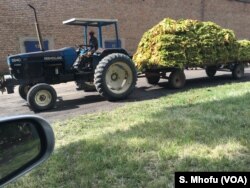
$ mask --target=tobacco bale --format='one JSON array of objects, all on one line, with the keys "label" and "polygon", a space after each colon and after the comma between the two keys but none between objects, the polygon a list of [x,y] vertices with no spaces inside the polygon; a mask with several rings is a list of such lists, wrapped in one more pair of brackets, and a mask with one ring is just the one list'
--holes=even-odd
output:
[{"label": "tobacco bale", "polygon": [[186,66],[201,66],[205,64],[214,64],[237,59],[238,47],[233,31],[221,28],[220,26],[212,22],[202,22],[195,20],[175,20],[167,18],[162,21],[146,32],[144,34],[133,57],[134,62],[139,70],[144,68],[159,67],[176,67],[183,68]]},{"label": "tobacco bale", "polygon": [[237,41],[240,47],[239,46],[239,51],[238,60],[241,61],[248,61],[249,63],[250,59],[250,41],[248,40],[241,40]]}]

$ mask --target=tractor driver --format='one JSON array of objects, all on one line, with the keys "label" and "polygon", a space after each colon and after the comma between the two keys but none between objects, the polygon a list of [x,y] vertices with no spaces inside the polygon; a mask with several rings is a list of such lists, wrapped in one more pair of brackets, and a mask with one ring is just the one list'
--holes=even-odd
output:
[{"label": "tractor driver", "polygon": [[92,57],[91,57],[94,52],[98,49],[98,41],[96,37],[94,35],[94,31],[90,31],[89,34],[90,38],[89,39],[89,48],[87,50],[82,49],[80,52],[79,58],[77,58],[77,59],[73,65],[73,67],[79,70],[85,69],[91,67]]},{"label": "tractor driver", "polygon": [[96,37],[93,35],[95,34],[94,31],[90,31],[89,33],[90,39],[89,40],[89,44],[91,48],[90,52],[93,53],[98,49],[98,41]]},{"label": "tractor driver", "polygon": [[90,31],[89,34],[89,42],[88,49],[81,51],[80,55],[82,56],[89,57],[98,49],[98,41],[96,37],[93,35],[95,34],[94,31]]}]

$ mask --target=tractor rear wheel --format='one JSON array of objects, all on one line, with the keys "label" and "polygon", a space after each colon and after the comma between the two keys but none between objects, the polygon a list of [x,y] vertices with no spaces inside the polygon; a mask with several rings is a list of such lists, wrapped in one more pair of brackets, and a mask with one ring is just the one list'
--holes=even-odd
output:
[{"label": "tractor rear wheel", "polygon": [[27,96],[28,92],[32,86],[30,85],[22,84],[24,85],[20,85],[19,88],[19,93],[20,97],[24,99],[25,100],[27,100]]},{"label": "tractor rear wheel", "polygon": [[119,53],[115,53],[108,55],[101,60],[97,66],[95,70],[94,79],[94,83],[97,90],[100,94],[106,98],[111,101],[118,100],[126,98],[129,94],[131,94],[135,87],[137,79],[137,75],[135,67],[132,61],[127,55]]},{"label": "tractor rear wheel", "polygon": [[232,75],[234,79],[239,79],[243,77],[244,75],[244,65],[242,64],[235,64],[232,71]]},{"label": "tractor rear wheel", "polygon": [[169,83],[171,88],[175,89],[179,89],[183,87],[184,87],[186,80],[186,78],[183,70],[176,70],[172,72],[171,73],[169,77]]},{"label": "tractor rear wheel", "polygon": [[57,96],[55,89],[51,86],[50,85],[41,83],[34,86],[30,89],[28,93],[27,98],[28,103],[30,106],[34,111],[38,111],[47,110],[53,108],[56,102]]}]

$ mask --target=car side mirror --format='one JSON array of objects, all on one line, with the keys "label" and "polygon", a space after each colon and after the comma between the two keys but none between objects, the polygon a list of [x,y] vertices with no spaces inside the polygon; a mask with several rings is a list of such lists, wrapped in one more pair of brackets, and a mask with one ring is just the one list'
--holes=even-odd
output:
[{"label": "car side mirror", "polygon": [[54,134],[52,129],[48,122],[41,118],[36,116],[32,116],[19,116],[8,118],[0,119],[0,187],[1,187],[21,176],[48,159],[54,148]]}]

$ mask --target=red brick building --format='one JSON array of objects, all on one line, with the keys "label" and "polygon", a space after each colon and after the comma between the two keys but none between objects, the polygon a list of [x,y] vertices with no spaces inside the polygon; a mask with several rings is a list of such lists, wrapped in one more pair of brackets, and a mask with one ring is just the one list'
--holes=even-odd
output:
[{"label": "red brick building", "polygon": [[[26,40],[34,40],[36,36],[34,25],[33,11],[26,4],[30,3],[37,8],[38,16],[43,37],[50,43],[48,45],[50,49],[81,44],[83,39],[82,29],[79,27],[62,25],[62,21],[75,17],[82,18],[96,18],[119,19],[119,32],[122,39],[122,45],[132,54],[136,50],[138,42],[145,31],[166,17],[170,17],[175,19],[184,18],[213,21],[226,28],[229,28],[234,30],[238,38],[250,38],[250,26],[249,22],[250,18],[250,0],[69,0],[0,0],[0,6],[1,10],[0,17],[0,72],[7,71],[6,56],[9,54],[14,54],[26,51],[24,44]],[[104,33],[107,39],[112,39],[113,34],[113,30],[108,28]]]}]

